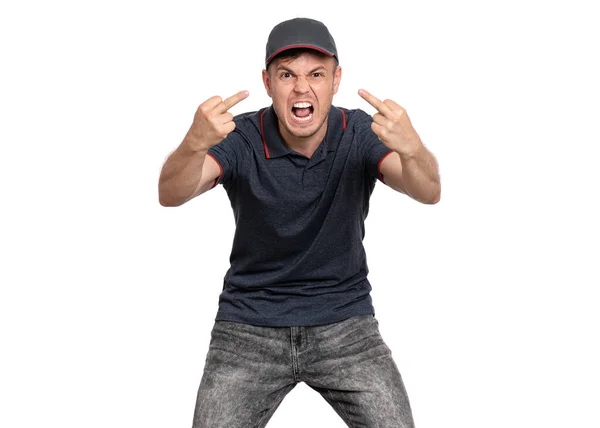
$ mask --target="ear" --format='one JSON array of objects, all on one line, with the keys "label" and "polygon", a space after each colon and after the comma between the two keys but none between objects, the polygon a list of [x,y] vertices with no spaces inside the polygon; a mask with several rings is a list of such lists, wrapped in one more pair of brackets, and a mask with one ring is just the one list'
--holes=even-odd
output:
[{"label": "ear", "polygon": [[338,90],[342,75],[342,68],[339,66],[337,66],[334,74],[333,89],[333,93],[336,94]]},{"label": "ear", "polygon": [[272,97],[271,90],[271,83],[270,76],[267,70],[263,68],[262,73],[262,77],[265,88],[267,93],[269,97]]}]

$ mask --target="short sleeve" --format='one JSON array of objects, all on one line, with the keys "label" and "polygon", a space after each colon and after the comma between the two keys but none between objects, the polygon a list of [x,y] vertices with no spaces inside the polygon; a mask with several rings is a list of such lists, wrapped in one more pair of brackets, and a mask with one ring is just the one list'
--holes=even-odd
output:
[{"label": "short sleeve", "polygon": [[227,136],[223,141],[209,149],[207,155],[212,157],[218,164],[220,168],[220,175],[215,182],[213,187],[220,183],[226,185],[236,180],[240,174],[243,165],[248,153],[248,147],[245,140],[242,135],[234,131]]},{"label": "short sleeve", "polygon": [[364,120],[363,119],[358,127],[358,131],[360,135],[360,142],[365,169],[369,177],[377,179],[378,178],[383,182],[384,180],[381,174],[380,169],[381,162],[390,154],[394,152],[383,144],[371,129],[372,117],[365,114],[367,116]]}]

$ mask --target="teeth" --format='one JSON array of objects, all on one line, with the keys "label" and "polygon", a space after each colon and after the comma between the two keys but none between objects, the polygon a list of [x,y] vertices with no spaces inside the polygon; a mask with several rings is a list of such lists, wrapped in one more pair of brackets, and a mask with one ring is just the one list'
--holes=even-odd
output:
[{"label": "teeth", "polygon": [[311,104],[307,102],[299,102],[294,104],[293,107],[298,108],[305,108],[312,107],[312,104]]},{"label": "teeth", "polygon": [[308,116],[304,117],[299,117],[294,114],[293,115],[295,119],[295,120],[300,121],[307,121],[311,119],[313,115],[311,112]]}]

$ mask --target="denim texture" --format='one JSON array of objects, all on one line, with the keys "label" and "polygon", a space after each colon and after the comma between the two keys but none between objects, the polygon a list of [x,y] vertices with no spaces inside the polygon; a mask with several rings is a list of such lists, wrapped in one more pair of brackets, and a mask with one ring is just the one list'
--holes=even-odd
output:
[{"label": "denim texture", "polygon": [[408,428],[414,426],[409,400],[400,374],[389,349],[380,334],[377,319],[372,315],[352,317],[337,323],[315,326],[285,327],[266,327],[227,321],[215,321],[197,398],[192,428],[261,428],[265,426],[284,398],[299,382],[303,382],[321,394],[350,428]]}]

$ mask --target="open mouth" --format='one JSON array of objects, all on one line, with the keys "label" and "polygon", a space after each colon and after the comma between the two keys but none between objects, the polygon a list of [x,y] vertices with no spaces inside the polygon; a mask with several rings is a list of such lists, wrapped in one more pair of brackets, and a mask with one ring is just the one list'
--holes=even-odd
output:
[{"label": "open mouth", "polygon": [[314,109],[311,103],[305,102],[300,102],[294,104],[292,108],[292,114],[295,120],[300,122],[304,122],[308,121],[312,118]]}]

